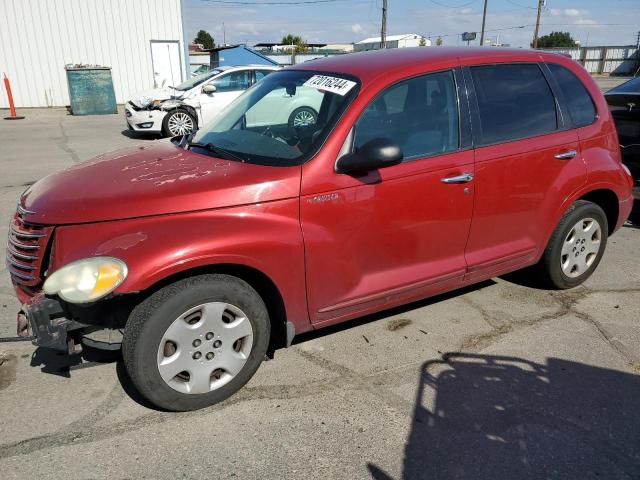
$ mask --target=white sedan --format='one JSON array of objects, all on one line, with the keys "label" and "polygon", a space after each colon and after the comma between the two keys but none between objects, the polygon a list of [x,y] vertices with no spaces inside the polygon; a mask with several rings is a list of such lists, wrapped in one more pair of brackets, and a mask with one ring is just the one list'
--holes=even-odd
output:
[{"label": "white sedan", "polygon": [[151,90],[135,94],[125,105],[125,115],[127,124],[131,130],[141,132],[160,133],[165,136],[183,135],[189,133],[213,118],[225,107],[252,85],[268,74],[281,68],[277,66],[259,65],[248,65],[250,66],[220,67],[200,74],[177,86]]}]

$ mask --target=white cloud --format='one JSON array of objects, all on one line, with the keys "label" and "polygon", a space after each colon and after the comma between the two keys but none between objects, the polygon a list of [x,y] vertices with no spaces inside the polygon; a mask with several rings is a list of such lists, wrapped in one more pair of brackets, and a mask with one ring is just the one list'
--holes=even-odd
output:
[{"label": "white cloud", "polygon": [[362,26],[358,23],[356,23],[351,25],[351,31],[355,34],[360,34],[364,32],[364,30]]},{"label": "white cloud", "polygon": [[572,8],[568,8],[564,10],[564,14],[567,16],[571,17],[575,17],[582,16],[583,12],[583,11],[576,9]]},{"label": "white cloud", "polygon": [[468,8],[462,8],[464,9],[460,10],[460,13],[464,15],[468,15],[474,12],[473,11],[473,10],[474,9],[466,7]]}]

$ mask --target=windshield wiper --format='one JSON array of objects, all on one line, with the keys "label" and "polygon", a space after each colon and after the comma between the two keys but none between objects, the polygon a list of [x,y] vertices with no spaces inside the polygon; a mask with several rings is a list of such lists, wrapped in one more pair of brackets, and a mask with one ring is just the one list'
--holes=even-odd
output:
[{"label": "windshield wiper", "polygon": [[244,163],[247,160],[227,150],[217,146],[210,142],[209,143],[189,142],[188,145],[191,150],[194,147],[200,148],[211,152],[224,158],[237,160]]}]

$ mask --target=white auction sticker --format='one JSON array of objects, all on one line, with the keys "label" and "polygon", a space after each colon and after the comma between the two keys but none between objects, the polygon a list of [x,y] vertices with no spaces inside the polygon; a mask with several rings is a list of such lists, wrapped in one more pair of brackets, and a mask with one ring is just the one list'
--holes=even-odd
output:
[{"label": "white auction sticker", "polygon": [[356,82],[337,77],[321,75],[314,75],[302,85],[310,87],[344,96],[356,85]]}]

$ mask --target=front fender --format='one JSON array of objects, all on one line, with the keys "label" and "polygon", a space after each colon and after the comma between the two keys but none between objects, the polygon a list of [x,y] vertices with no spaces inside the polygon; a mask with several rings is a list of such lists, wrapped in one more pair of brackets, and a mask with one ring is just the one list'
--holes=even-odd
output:
[{"label": "front fender", "polygon": [[306,304],[303,242],[298,213],[299,203],[297,197],[273,202],[172,215],[163,215],[126,220],[58,227],[56,231],[51,265],[53,271],[72,261],[93,256],[112,256],[121,259],[127,263],[129,273],[127,279],[114,293],[127,293],[141,291],[172,275],[198,267],[223,264],[241,265],[258,270],[271,279],[283,297],[288,320],[294,323],[298,332],[310,329]]}]

